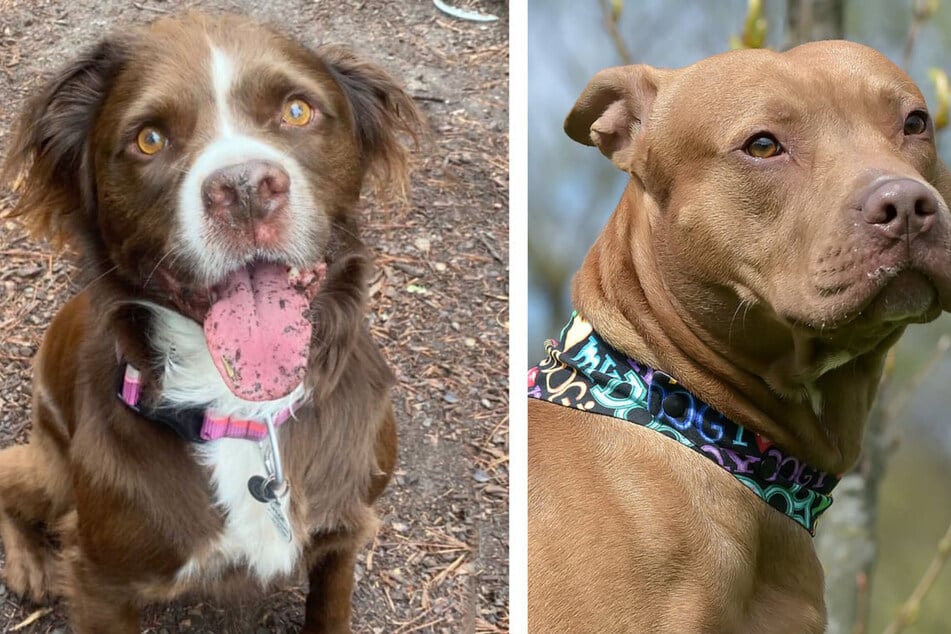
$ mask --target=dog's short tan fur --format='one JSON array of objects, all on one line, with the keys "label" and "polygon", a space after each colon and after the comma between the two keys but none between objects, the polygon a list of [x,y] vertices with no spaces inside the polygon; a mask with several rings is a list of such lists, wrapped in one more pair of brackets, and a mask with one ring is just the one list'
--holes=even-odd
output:
[{"label": "dog's short tan fur", "polygon": [[[820,42],[786,52],[740,51],[717,56],[678,71],[633,66],[604,70],[591,81],[565,122],[572,139],[598,148],[632,178],[618,206],[574,280],[574,302],[579,311],[610,344],[631,357],[665,371],[726,415],[822,470],[840,474],[854,464],[860,451],[863,425],[880,379],[884,355],[909,323],[929,321],[951,307],[951,179],[936,153],[931,123],[919,130],[914,117],[927,110],[922,95],[903,72],[872,49],[846,42]],[[823,574],[807,531],[763,502],[713,462],[645,428],[540,401],[529,400],[529,615],[531,632],[819,633],[824,630]],[[748,142],[765,132],[784,148],[770,159],[750,156]]]}]

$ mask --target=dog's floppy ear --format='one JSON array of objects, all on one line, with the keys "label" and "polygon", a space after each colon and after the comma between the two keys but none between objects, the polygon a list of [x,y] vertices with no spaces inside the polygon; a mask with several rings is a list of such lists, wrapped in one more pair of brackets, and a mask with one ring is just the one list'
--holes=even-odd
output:
[{"label": "dog's floppy ear", "polygon": [[662,71],[646,65],[634,65],[605,69],[597,73],[584,90],[565,120],[564,129],[572,139],[585,145],[597,146],[602,153],[624,171],[630,172],[636,139],[641,133],[667,71]]},{"label": "dog's floppy ear", "polygon": [[89,147],[91,134],[97,112],[124,57],[124,46],[117,40],[111,38],[88,50],[44,85],[27,104],[14,130],[6,160],[0,175],[0,183],[12,185],[21,195],[12,212],[13,216],[21,216],[34,232],[61,246],[76,230],[77,217],[93,211],[95,204],[95,187]]},{"label": "dog's floppy ear", "polygon": [[380,194],[393,193],[404,196],[408,177],[408,152],[401,139],[402,135],[416,143],[423,128],[422,117],[413,100],[383,69],[362,60],[345,48],[334,46],[324,46],[317,51],[346,95],[351,105],[355,132],[363,158],[365,171]]}]

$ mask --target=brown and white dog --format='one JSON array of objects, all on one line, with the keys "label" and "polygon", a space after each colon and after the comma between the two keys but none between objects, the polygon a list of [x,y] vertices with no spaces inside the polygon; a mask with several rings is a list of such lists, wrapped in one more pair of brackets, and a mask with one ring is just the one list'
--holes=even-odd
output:
[{"label": "brown and white dog", "polygon": [[[16,593],[35,600],[64,595],[78,633],[138,632],[138,606],[195,591],[227,594],[309,577],[303,632],[348,632],[356,551],[377,525],[371,505],[389,480],[396,456],[396,432],[388,392],[394,378],[364,325],[368,252],[360,241],[354,209],[366,179],[401,189],[406,176],[406,153],[399,136],[419,130],[420,118],[412,100],[380,69],[337,47],[314,51],[242,17],[189,15],[110,37],[69,65],[29,103],[13,137],[5,177],[21,177],[21,197],[14,212],[45,234],[76,246],[91,283],[58,312],[35,359],[32,441],[0,452],[0,533],[6,553],[5,582]],[[282,461],[269,456],[269,420]]]},{"label": "brown and white dog", "polygon": [[595,75],[564,122],[571,139],[597,148],[631,178],[618,205],[575,278],[573,298],[579,316],[546,361],[529,375],[529,622],[532,633],[817,634],[825,630],[823,572],[809,535],[837,476],[855,464],[887,351],[910,323],[929,322],[951,308],[951,176],[937,155],[933,125],[921,92],[899,68],[873,49],[849,42],[815,42],[781,53],[762,50],[731,51],[678,70],[633,66],[607,69]]}]

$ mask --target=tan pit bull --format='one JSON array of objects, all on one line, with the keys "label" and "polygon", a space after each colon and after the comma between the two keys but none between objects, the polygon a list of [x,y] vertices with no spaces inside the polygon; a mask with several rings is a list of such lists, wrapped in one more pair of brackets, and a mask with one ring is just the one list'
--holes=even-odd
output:
[{"label": "tan pit bull", "polygon": [[564,128],[573,140],[596,147],[631,178],[619,204],[574,280],[573,297],[578,313],[544,362],[530,372],[529,427],[529,622],[532,633],[818,633],[824,630],[823,574],[810,535],[838,476],[857,462],[866,418],[882,372],[884,356],[909,323],[929,322],[951,308],[951,176],[936,154],[933,125],[923,96],[911,80],[881,54],[855,43],[829,41],[807,44],[784,53],[756,50],[729,52],[676,71],[634,66],[607,69],[595,75],[568,116]]}]

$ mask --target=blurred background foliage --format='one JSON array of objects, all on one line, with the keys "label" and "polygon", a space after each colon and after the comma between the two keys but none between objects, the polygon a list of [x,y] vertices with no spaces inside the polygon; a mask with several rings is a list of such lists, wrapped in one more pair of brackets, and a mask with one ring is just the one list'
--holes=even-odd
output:
[{"label": "blurred background foliage", "polygon": [[[788,23],[786,1],[625,0],[529,0],[529,131],[529,248],[528,354],[531,364],[542,357],[544,340],[555,335],[570,313],[570,279],[615,206],[627,179],[594,149],[574,143],[562,132],[562,120],[591,76],[602,68],[619,65],[625,53],[635,62],[664,67],[680,67],[735,46],[761,44],[774,49],[786,48],[794,24]],[[871,617],[851,633],[879,632],[892,620],[936,554],[936,545],[951,520],[951,355],[945,354],[914,382],[913,391],[884,433],[891,447],[888,470],[882,483],[877,522],[879,557],[867,596],[860,598],[870,609]],[[843,26],[846,38],[873,46],[904,67],[924,92],[933,115],[940,111],[937,93],[944,79],[932,69],[951,68],[951,2],[941,6],[936,0],[846,0]],[[951,314],[931,324],[910,328],[897,349],[894,362],[894,383],[907,383],[933,354],[940,336],[951,332]],[[945,570],[922,604],[915,623],[905,632],[951,633],[951,572]],[[939,150],[946,163],[951,163],[951,132],[939,133]],[[610,20],[605,21],[602,10],[617,17],[616,31],[624,47],[612,38]],[[749,4],[761,4],[761,15],[749,15]]]}]

